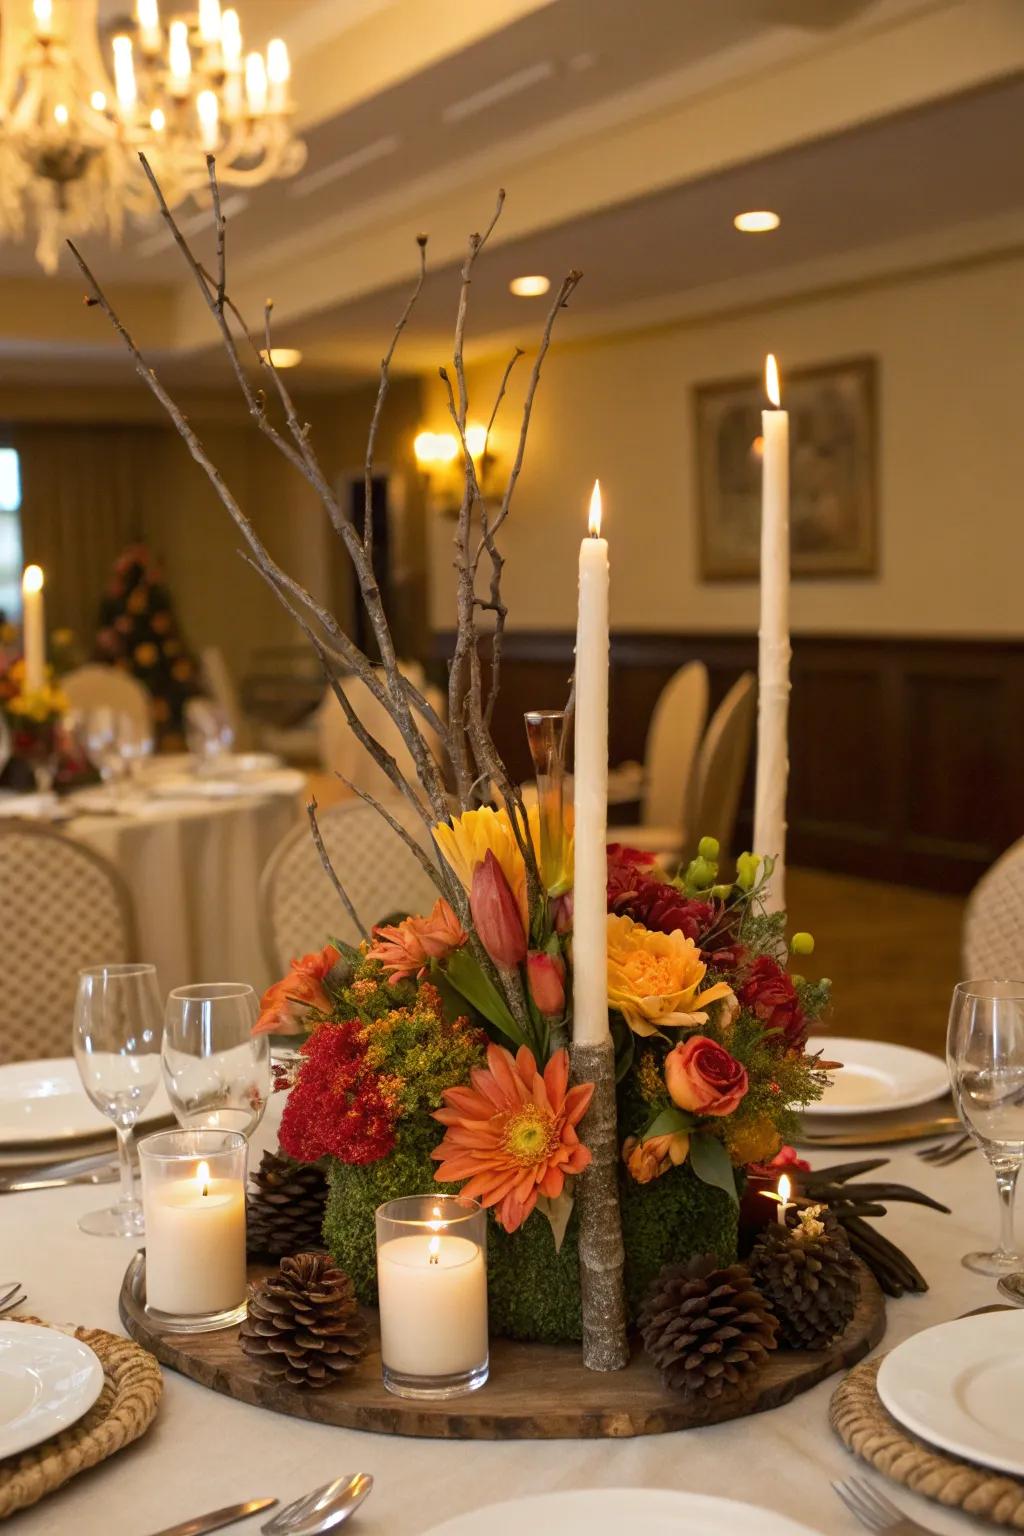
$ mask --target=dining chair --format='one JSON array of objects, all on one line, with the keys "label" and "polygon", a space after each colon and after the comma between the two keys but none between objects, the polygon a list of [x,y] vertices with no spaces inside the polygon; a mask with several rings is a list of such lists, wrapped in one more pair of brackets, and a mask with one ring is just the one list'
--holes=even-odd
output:
[{"label": "dining chair", "polygon": [[[695,807],[696,772],[698,752],[707,717],[709,685],[705,663],[693,660],[676,671],[660,693],[647,731],[644,766],[637,765],[636,790],[641,806],[639,826],[611,826],[608,833],[609,841],[620,842],[668,856],[679,853],[692,832]],[[621,767],[610,774],[610,804],[628,797],[626,771]]]},{"label": "dining chair", "polygon": [[[384,771],[354,734],[332,689],[327,689],[317,712],[316,725],[321,766],[327,771],[338,773],[351,784],[378,799],[393,797],[396,790]],[[359,677],[354,675],[345,679],[341,685],[347,699],[364,727],[396,761],[400,771],[407,780],[415,782],[418,776],[410,751],[395,722]],[[440,717],[444,718],[444,700],[440,690],[430,687],[417,663],[401,662],[402,673],[423,693]],[[432,754],[440,761],[444,751],[440,738],[422,718],[417,719]]]},{"label": "dining chair", "polygon": [[[408,847],[372,806],[355,799],[324,809],[318,819],[321,835],[333,866],[362,923],[369,929],[394,913],[427,912],[437,899],[438,891]],[[300,825],[287,834],[269,858],[260,883],[259,900],[261,936],[265,955],[274,975],[284,975],[293,957],[322,947],[332,937],[356,945],[361,937],[323,868],[308,828]],[[410,833],[429,856],[433,853],[429,834],[409,803],[393,796],[384,803],[390,815]]]},{"label": "dining chair", "polygon": [[129,961],[137,957],[134,909],[129,891],[117,869],[103,857],[51,827],[11,818],[0,820],[0,929],[4,944],[3,984],[0,988],[0,1063],[70,1055],[73,1011],[80,968],[91,965]]},{"label": "dining chair", "polygon": [[965,977],[1024,978],[1024,837],[1007,849],[975,886],[968,899],[965,913],[963,935],[963,962]]},{"label": "dining chair", "polygon": [[121,669],[96,663],[89,663],[67,673],[60,680],[61,689],[66,694],[72,711],[86,715],[92,710],[107,708],[130,718],[140,734],[148,736],[152,730],[152,716],[150,696],[144,686],[130,674]]},{"label": "dining chair", "polygon": [[689,843],[683,851],[693,853],[700,838],[710,836],[718,839],[723,857],[730,851],[740,799],[753,745],[757,698],[755,673],[747,671],[737,679],[715,710],[701,745],[696,770],[695,811]]}]

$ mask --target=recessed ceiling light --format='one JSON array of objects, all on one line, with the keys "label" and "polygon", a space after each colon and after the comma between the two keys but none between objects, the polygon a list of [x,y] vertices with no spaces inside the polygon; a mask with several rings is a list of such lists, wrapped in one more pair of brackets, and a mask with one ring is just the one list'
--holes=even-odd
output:
[{"label": "recessed ceiling light", "polygon": [[769,210],[754,210],[740,213],[736,215],[733,221],[735,228],[741,232],[750,233],[770,232],[778,228],[781,222],[779,215]]},{"label": "recessed ceiling light", "polygon": [[[302,361],[302,351],[296,348],[282,347],[275,347],[270,349],[269,360],[275,369],[285,369],[297,366]],[[268,355],[265,349],[261,349],[260,356],[264,361],[268,361]]]},{"label": "recessed ceiling light", "polygon": [[514,278],[509,285],[510,292],[515,296],[526,297],[542,296],[550,289],[550,279],[546,276],[537,274],[535,275],[526,275]]}]

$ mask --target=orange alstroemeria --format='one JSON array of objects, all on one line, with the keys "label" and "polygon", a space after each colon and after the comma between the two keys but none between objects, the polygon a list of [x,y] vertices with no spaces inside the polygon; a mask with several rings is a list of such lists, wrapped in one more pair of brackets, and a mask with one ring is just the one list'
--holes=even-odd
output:
[{"label": "orange alstroemeria", "polygon": [[261,999],[261,1011],[252,1033],[305,1034],[305,1020],[310,1008],[327,1014],[333,1008],[332,1000],[324,985],[325,978],[340,958],[338,949],[329,943],[320,951],[310,953],[293,960],[288,975],[267,989]]},{"label": "orange alstroemeria", "polygon": [[467,937],[449,903],[440,897],[427,917],[410,916],[397,925],[380,925],[373,929],[373,941],[367,952],[369,958],[381,962],[392,981],[421,977],[429,967],[431,960],[442,960],[466,943]]}]

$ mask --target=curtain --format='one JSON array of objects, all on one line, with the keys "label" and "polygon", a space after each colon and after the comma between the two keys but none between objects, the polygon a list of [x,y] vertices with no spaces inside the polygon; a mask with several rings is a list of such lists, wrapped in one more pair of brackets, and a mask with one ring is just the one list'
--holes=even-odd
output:
[{"label": "curtain", "polygon": [[91,654],[101,596],[111,577],[113,562],[126,546],[144,537],[146,503],[159,491],[160,448],[166,429],[145,425],[109,425],[12,423],[4,436],[19,452],[22,490],[21,519],[24,561],[41,565],[45,571],[47,628],[71,628],[84,651]]}]

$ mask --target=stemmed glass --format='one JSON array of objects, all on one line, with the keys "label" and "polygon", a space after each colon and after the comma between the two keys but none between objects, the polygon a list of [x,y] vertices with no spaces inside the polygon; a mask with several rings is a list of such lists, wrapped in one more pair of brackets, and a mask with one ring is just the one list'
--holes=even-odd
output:
[{"label": "stemmed glass", "polygon": [[173,990],[167,1000],[162,1054],[165,1085],[180,1126],[187,1129],[202,1128],[237,1131],[248,1137],[260,1121],[271,1091],[270,1041],[266,1035],[253,1036],[252,1029],[258,1016],[258,1001],[251,985],[226,982],[187,986]]},{"label": "stemmed glass", "polygon": [[142,1205],[135,1196],[132,1154],[132,1130],[156,1089],[160,1077],[161,1005],[155,967],[150,963],[104,965],[80,970],[74,1017],[73,1050],[83,1087],[92,1103],[116,1125],[121,1179],[120,1198],[112,1208],[87,1214],[79,1220],[79,1229],[97,1236],[141,1236],[144,1232]]},{"label": "stemmed glass", "polygon": [[995,1171],[1001,1211],[1001,1236],[996,1251],[969,1253],[963,1259],[964,1266],[979,1273],[1000,1276],[1024,1269],[1024,1257],[1016,1249],[1014,1234],[1014,1201],[1016,1185],[1024,1157],[1024,980],[972,980],[959,983],[954,990],[948,1030],[947,1057],[953,1094],[959,1116]]}]

